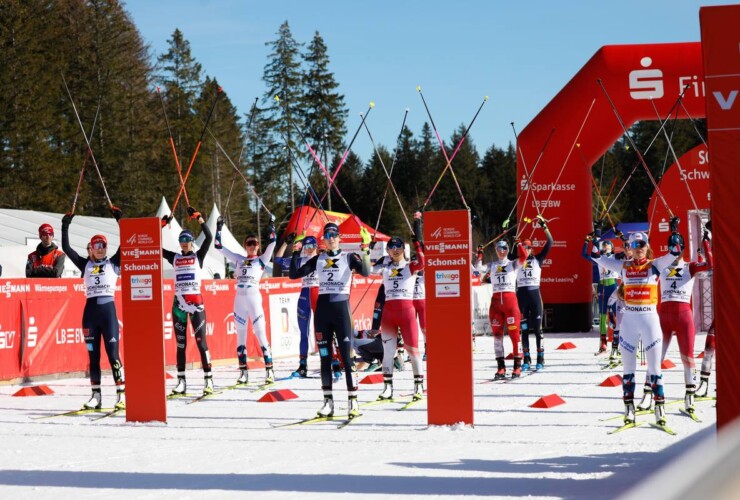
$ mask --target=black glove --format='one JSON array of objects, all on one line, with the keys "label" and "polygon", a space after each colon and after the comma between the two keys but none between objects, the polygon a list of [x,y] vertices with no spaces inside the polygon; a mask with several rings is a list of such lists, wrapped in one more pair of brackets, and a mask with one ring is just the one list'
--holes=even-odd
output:
[{"label": "black glove", "polygon": [[74,214],[70,213],[68,213],[64,215],[62,219],[62,225],[68,227],[71,223],[72,220],[74,216]]},{"label": "black glove", "polygon": [[119,220],[123,217],[123,213],[120,208],[115,206],[111,206],[110,209],[111,212],[116,221],[121,221]]},{"label": "black glove", "polygon": [[191,219],[196,220],[201,217],[201,213],[195,210],[193,207],[189,206],[187,209],[187,212],[190,218]]},{"label": "black glove", "polygon": [[706,227],[705,228],[703,232],[702,240],[707,242],[711,241],[711,237],[710,233]]},{"label": "black glove", "polygon": [[678,232],[678,226],[680,221],[680,217],[675,216],[670,219],[669,226],[672,233]]},{"label": "black glove", "polygon": [[705,229],[709,231],[710,232],[712,231],[711,222],[711,220],[709,220],[705,225]]},{"label": "black glove", "polygon": [[172,221],[173,217],[172,215],[163,215],[161,219],[161,227],[163,228],[165,227]]},{"label": "black glove", "polygon": [[372,250],[374,249],[377,242],[377,241],[374,236],[369,244],[369,248]]},{"label": "black glove", "polygon": [[594,230],[592,234],[595,240],[601,236],[601,221],[594,221],[593,228],[594,226]]},{"label": "black glove", "polygon": [[292,244],[295,239],[296,235],[296,233],[294,232],[292,232],[287,235],[286,234],[285,240],[284,240],[287,245]]},{"label": "black glove", "polygon": [[224,220],[222,216],[218,216],[217,220],[216,221],[216,228],[217,232],[220,232],[222,229],[224,225]]}]

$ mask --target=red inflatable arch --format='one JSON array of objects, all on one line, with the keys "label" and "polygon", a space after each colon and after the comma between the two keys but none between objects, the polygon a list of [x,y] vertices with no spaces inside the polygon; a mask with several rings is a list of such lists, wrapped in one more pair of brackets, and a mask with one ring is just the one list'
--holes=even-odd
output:
[{"label": "red inflatable arch", "polygon": [[[517,157],[518,191],[526,190],[517,207],[519,217],[534,217],[539,212],[552,221],[549,225],[555,241],[546,263],[541,286],[545,310],[545,326],[559,332],[587,331],[591,330],[591,264],[580,257],[584,236],[592,230],[592,184],[589,169],[623,134],[623,130],[597,81],[601,80],[627,128],[639,120],[656,120],[652,100],[664,118],[674,105],[682,89],[689,84],[682,101],[692,118],[705,117],[705,103],[701,47],[700,42],[665,44],[606,46],[601,48],[519,135]],[[553,128],[552,137],[529,184],[526,179]],[[533,232],[533,245],[545,244],[540,230]],[[687,118],[682,109],[678,118]],[[524,235],[529,236],[531,230],[527,227]]]}]

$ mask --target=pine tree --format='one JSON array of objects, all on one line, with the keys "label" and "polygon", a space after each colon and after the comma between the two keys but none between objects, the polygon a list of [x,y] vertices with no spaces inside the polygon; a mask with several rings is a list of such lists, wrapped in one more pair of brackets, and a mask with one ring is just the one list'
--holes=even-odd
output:
[{"label": "pine tree", "polygon": [[301,116],[305,127],[305,134],[307,139],[318,153],[322,153],[322,160],[329,169],[329,160],[327,152],[340,150],[346,133],[345,121],[348,113],[344,103],[344,96],[336,91],[339,85],[335,80],[334,75],[329,70],[329,59],[326,44],[317,30],[303,57],[307,67],[303,77],[304,92],[302,102]]},{"label": "pine tree", "polygon": [[265,118],[273,134],[267,137],[268,141],[264,146],[272,164],[271,168],[277,170],[283,176],[287,175],[289,181],[285,191],[284,199],[290,199],[291,212],[295,209],[295,191],[293,171],[289,155],[282,148],[287,147],[290,153],[302,158],[293,124],[300,128],[302,124],[296,122],[300,117],[298,109],[303,98],[302,84],[303,76],[300,66],[300,45],[293,37],[288,23],[286,20],[279,28],[277,39],[265,44],[273,49],[269,56],[269,63],[264,67],[263,80],[267,86],[263,99]]}]

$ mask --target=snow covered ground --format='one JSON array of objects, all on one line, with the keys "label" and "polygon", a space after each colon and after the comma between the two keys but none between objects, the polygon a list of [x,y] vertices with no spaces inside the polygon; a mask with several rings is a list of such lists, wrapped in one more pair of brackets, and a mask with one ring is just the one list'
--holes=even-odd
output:
[{"label": "snow covered ground", "polygon": [[[595,357],[596,335],[548,334],[546,370],[507,384],[481,384],[492,377],[495,364],[491,337],[477,339],[475,357],[475,427],[427,427],[425,402],[402,412],[396,403],[363,408],[363,416],[340,431],[335,421],[276,430],[272,425],[311,417],[322,403],[319,379],[285,380],[279,387],[292,389],[300,398],[278,403],[256,403],[264,393],[246,389],[232,390],[192,405],[183,400],[168,401],[168,424],[127,424],[120,415],[94,422],[87,416],[35,418],[80,407],[90,393],[86,379],[69,379],[47,382],[56,395],[41,397],[10,397],[19,387],[0,385],[0,498],[104,498],[104,494],[137,498],[389,498],[429,498],[467,495],[473,497],[604,498],[618,497],[702,441],[714,441],[716,416],[714,402],[699,402],[702,424],[681,415],[676,404],[668,406],[668,422],[678,437],[647,426],[608,436],[606,431],[619,425],[620,420],[601,421],[622,412],[621,387],[599,387],[599,383],[619,370],[601,371],[604,356]],[[675,340],[667,356],[680,366],[664,372],[667,399],[683,399],[684,385]],[[558,393],[567,403],[550,409],[529,408],[540,396]],[[395,373],[396,393],[409,393],[413,385],[409,364],[406,371]],[[216,387],[234,383],[236,366],[215,368]],[[360,385],[360,402],[373,401],[381,389],[381,385]],[[189,371],[190,392],[199,392],[202,384],[201,370]],[[106,377],[102,403],[110,407],[115,396],[110,377]],[[334,388],[338,412],[346,412],[346,395],[342,385]],[[277,377],[288,375],[295,367],[295,359],[276,364]],[[554,348],[569,340],[578,348],[558,351]],[[262,380],[262,370],[253,370],[249,379]],[[308,368],[318,369],[318,358],[312,357]],[[696,347],[704,346],[704,336],[698,337]],[[652,415],[637,418],[653,421]]]}]

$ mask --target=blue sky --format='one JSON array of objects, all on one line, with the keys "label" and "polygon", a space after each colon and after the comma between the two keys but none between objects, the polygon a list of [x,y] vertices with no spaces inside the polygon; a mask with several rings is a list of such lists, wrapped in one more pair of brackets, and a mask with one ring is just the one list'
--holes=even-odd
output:
[{"label": "blue sky", "polygon": [[[264,43],[276,39],[279,26],[287,19],[296,40],[307,44],[318,30],[327,44],[333,70],[349,110],[347,125],[351,136],[371,101],[376,103],[367,121],[376,142],[390,147],[394,145],[406,107],[410,109],[407,124],[416,136],[428,119],[416,88],[420,84],[441,137],[447,141],[455,129],[470,120],[485,96],[490,96],[470,134],[481,156],[492,144],[505,148],[514,138],[510,124],[513,120],[519,133],[602,45],[696,41],[700,40],[699,9],[701,2],[686,0],[559,1],[477,1],[438,2],[431,0],[318,1],[176,0],[128,0],[124,5],[155,56],[167,50],[167,41],[177,27],[190,43],[193,56],[201,63],[205,74],[217,78],[242,115],[247,113],[255,97],[262,97],[266,89],[261,79],[270,49]],[[372,153],[372,144],[363,131],[352,148],[366,161]],[[736,3],[714,0],[710,5]]]}]

